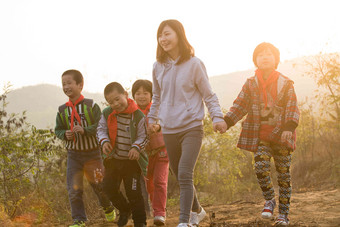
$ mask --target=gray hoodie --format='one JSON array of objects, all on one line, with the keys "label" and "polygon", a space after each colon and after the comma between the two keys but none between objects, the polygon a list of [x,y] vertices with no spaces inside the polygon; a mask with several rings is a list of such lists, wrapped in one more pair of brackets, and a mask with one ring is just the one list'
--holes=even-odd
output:
[{"label": "gray hoodie", "polygon": [[191,57],[189,60],[176,66],[178,59],[175,61],[169,60],[165,63],[155,62],[153,69],[153,103],[148,115],[149,123],[154,123],[159,119],[164,134],[171,134],[178,133],[197,126],[202,125],[202,121],[204,117],[204,107],[203,100],[208,109],[213,122],[219,122],[224,121],[222,112],[216,94],[212,91],[204,64],[198,57]]}]

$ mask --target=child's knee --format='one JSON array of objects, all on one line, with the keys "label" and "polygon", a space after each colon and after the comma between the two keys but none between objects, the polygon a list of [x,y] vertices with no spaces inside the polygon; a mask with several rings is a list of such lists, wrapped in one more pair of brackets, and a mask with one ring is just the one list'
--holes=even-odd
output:
[{"label": "child's knee", "polygon": [[258,161],[254,163],[254,168],[256,172],[269,172],[271,167],[270,161],[266,161],[264,160],[262,161]]},{"label": "child's knee", "polygon": [[157,190],[165,188],[166,190],[167,185],[167,181],[161,180],[156,180],[155,182],[154,180],[154,185],[155,189],[159,189]]},{"label": "child's knee", "polygon": [[111,194],[115,194],[119,193],[119,187],[116,186],[112,184],[104,183],[102,186],[103,192],[108,195]]},{"label": "child's knee", "polygon": [[75,185],[72,186],[74,187],[68,187],[68,192],[69,198],[71,201],[79,199],[82,199],[83,192],[82,188],[78,187]]},{"label": "child's knee", "polygon": [[144,201],[142,194],[142,192],[140,191],[129,191],[131,192],[127,192],[126,194],[131,205],[141,203],[139,202]]}]

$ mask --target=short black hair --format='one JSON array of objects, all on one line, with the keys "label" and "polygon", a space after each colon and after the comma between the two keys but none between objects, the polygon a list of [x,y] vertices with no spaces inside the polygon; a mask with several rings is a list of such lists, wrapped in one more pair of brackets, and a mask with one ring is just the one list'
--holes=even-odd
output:
[{"label": "short black hair", "polygon": [[125,92],[125,90],[120,83],[116,82],[112,82],[108,84],[104,89],[104,96],[105,96],[114,91],[116,91],[121,94],[124,94]]},{"label": "short black hair", "polygon": [[277,69],[277,67],[280,61],[280,53],[278,49],[273,44],[265,42],[261,43],[260,43],[255,49],[253,53],[253,61],[256,67],[258,67],[256,60],[257,57],[259,53],[265,50],[265,49],[269,49],[271,51],[275,58],[275,69]]},{"label": "short black hair", "polygon": [[151,94],[151,98],[153,94],[152,91],[152,82],[148,80],[144,80],[141,79],[137,80],[136,80],[132,86],[132,95],[135,100],[135,94],[140,87],[142,87],[148,92]]},{"label": "short black hair", "polygon": [[78,84],[85,82],[84,81],[83,75],[80,72],[80,71],[73,69],[71,69],[66,71],[62,74],[62,78],[65,75],[72,75],[73,79],[77,82],[75,83]]}]

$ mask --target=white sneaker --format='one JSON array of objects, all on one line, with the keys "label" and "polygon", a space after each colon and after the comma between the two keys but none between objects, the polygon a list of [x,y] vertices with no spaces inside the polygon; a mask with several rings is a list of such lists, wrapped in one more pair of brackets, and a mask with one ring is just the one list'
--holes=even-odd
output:
[{"label": "white sneaker", "polygon": [[264,205],[264,207],[261,214],[262,218],[267,219],[268,219],[272,218],[275,206],[276,206],[276,202],[274,197],[272,200],[267,200]]},{"label": "white sneaker", "polygon": [[201,212],[199,213],[195,212],[191,212],[190,214],[190,218],[189,223],[193,225],[199,225],[199,222],[204,219],[205,215],[206,217],[206,212],[203,208],[202,206],[201,208]]},{"label": "white sneaker", "polygon": [[289,224],[289,220],[287,216],[288,215],[280,214],[279,215],[275,223],[275,226],[288,226]]},{"label": "white sneaker", "polygon": [[181,223],[176,227],[194,227],[192,224],[188,223]]},{"label": "white sneaker", "polygon": [[154,224],[158,226],[161,226],[165,224],[165,217],[161,216],[155,216],[154,219]]}]

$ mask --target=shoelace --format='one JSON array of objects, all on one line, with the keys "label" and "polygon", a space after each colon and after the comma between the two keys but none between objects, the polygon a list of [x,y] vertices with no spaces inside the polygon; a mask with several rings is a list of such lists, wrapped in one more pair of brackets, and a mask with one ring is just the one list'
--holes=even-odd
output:
[{"label": "shoelace", "polygon": [[272,212],[274,209],[275,204],[274,204],[273,200],[268,200],[270,201],[266,201],[264,207],[263,211],[264,209],[264,211],[268,211]]},{"label": "shoelace", "polygon": [[279,214],[278,219],[277,217],[277,222],[287,222],[287,224],[289,220],[287,216],[283,214]]}]

